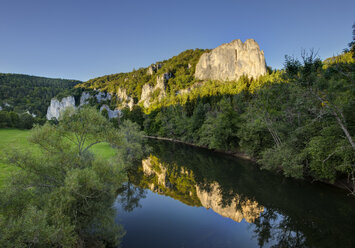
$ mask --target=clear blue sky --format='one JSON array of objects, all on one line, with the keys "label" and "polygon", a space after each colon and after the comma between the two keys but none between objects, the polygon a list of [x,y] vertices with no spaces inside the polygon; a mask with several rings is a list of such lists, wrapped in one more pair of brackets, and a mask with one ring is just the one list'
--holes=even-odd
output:
[{"label": "clear blue sky", "polygon": [[274,68],[281,68],[284,60],[284,55],[299,55],[302,48],[319,50],[320,57],[325,58],[341,52],[351,40],[352,25],[355,20],[355,0],[283,0],[275,1],[217,0],[213,1],[205,0],[171,0],[118,0],[114,1],[98,0],[0,0],[0,72],[15,73],[84,80],[108,74],[130,71],[134,68],[145,67],[156,61],[169,58],[187,49],[196,48],[212,48],[238,38],[244,41],[249,38],[255,39],[264,51],[267,63]]}]

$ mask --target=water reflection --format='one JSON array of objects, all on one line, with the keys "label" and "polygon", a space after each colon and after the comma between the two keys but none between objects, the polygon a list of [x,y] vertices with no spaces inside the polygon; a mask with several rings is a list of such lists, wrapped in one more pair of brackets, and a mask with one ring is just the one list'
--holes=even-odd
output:
[{"label": "water reflection", "polygon": [[135,208],[142,207],[139,202],[142,199],[146,197],[146,192],[141,188],[134,186],[129,180],[127,183],[123,185],[123,187],[119,190],[118,195],[119,193],[119,197],[117,197],[116,202],[121,206],[124,211],[129,212],[133,211]]},{"label": "water reflection", "polygon": [[250,162],[227,157],[206,151],[168,142],[151,142],[154,150],[150,156],[143,160],[141,164],[129,173],[130,183],[126,187],[120,198],[121,203],[126,210],[131,211],[139,205],[139,200],[145,196],[144,189],[148,189],[159,194],[173,198],[189,206],[200,207],[211,209],[219,215],[230,219],[238,223],[244,221],[249,223],[248,232],[252,232],[258,247],[354,247],[354,237],[355,229],[352,221],[355,220],[354,199],[348,198],[341,191],[327,186],[310,184],[305,182],[287,179],[258,169]]}]

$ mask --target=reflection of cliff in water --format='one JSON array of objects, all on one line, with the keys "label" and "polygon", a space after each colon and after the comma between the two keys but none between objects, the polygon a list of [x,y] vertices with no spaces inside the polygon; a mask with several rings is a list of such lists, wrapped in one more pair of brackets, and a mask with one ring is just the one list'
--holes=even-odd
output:
[{"label": "reflection of cliff in water", "polygon": [[207,209],[211,209],[220,215],[231,219],[240,223],[244,219],[250,223],[254,222],[260,215],[263,212],[264,208],[255,201],[243,198],[236,194],[227,204],[223,199],[221,192],[220,185],[216,182],[209,184],[207,188],[197,184],[194,177],[194,173],[186,168],[175,164],[169,164],[161,162],[157,157],[152,155],[142,161],[142,167],[137,170],[143,174],[139,183],[139,187],[148,188],[154,192],[172,197],[186,204],[193,206],[202,206]]},{"label": "reflection of cliff in water", "polygon": [[243,219],[251,223],[251,229],[254,233],[261,247],[271,241],[278,244],[274,247],[355,247],[355,227],[352,222],[355,218],[354,199],[346,196],[344,192],[325,185],[313,184],[302,181],[288,179],[278,175],[260,170],[251,162],[224,156],[201,149],[169,142],[154,141],[150,144],[154,148],[152,155],[143,161],[137,170],[132,171],[129,176],[131,182],[137,186],[171,197],[191,206],[202,206],[209,208],[223,216],[239,221]]}]

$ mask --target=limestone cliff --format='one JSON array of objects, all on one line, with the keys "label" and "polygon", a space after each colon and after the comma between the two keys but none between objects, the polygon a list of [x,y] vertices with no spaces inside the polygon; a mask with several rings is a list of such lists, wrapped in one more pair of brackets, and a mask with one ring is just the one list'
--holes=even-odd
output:
[{"label": "limestone cliff", "polygon": [[210,80],[231,81],[236,80],[243,75],[255,78],[266,74],[266,65],[264,56],[264,52],[260,50],[259,45],[252,39],[246,40],[244,44],[241,40],[237,39],[229,43],[224,44],[212,50],[211,52],[205,53],[201,56],[196,66],[195,74],[195,78],[202,80]]},{"label": "limestone cliff", "polygon": [[[161,101],[166,95],[166,82],[172,77],[172,73],[165,73],[157,77],[156,84],[157,85],[153,86],[152,86],[148,83],[144,85],[143,84],[140,102],[143,103],[144,108],[148,108],[153,100]],[[156,98],[154,98],[154,93],[158,93],[157,94]]]},{"label": "limestone cliff", "polygon": [[[75,99],[73,96],[69,96],[64,98],[60,101],[55,98],[51,99],[51,102],[49,107],[48,108],[46,117],[49,120],[53,118],[59,119],[61,112],[65,110],[68,107],[74,107],[75,109]],[[80,97],[80,102],[79,107],[81,107],[89,103],[89,99],[95,98],[93,99],[95,99],[97,103],[99,103],[103,101],[108,101],[112,99],[112,94],[98,91],[93,95],[88,92],[83,92]],[[108,113],[109,119],[113,118],[120,117],[122,113],[119,109],[111,110],[108,106],[104,104],[100,109],[101,112],[104,109],[106,109]],[[133,98],[132,100],[132,105],[133,103]]]},{"label": "limestone cliff", "polygon": [[90,93],[86,92],[83,92],[80,98],[80,106],[82,106],[88,104],[89,99],[92,97]]},{"label": "limestone cliff", "polygon": [[123,108],[128,107],[131,111],[134,105],[134,99],[130,96],[127,95],[127,91],[126,89],[118,88],[117,92],[116,94],[118,98],[121,103],[121,107]]},{"label": "limestone cliff", "polygon": [[51,102],[49,107],[48,108],[46,117],[49,121],[50,120],[53,118],[59,119],[61,112],[63,112],[66,108],[70,107],[74,107],[75,109],[75,100],[73,96],[69,96],[64,98],[60,101],[59,100],[55,98],[51,99]]}]

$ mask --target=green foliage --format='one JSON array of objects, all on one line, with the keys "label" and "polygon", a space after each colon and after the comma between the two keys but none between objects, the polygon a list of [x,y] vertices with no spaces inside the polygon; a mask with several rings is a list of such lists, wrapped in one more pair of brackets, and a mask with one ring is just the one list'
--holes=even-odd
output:
[{"label": "green foliage", "polygon": [[145,133],[142,131],[140,131],[140,126],[137,124],[129,120],[125,120],[120,126],[119,129],[121,136],[120,143],[118,147],[118,157],[124,162],[128,165],[133,165],[136,163],[141,161],[141,159],[149,153],[150,149],[147,145],[142,146],[145,141]]},{"label": "green foliage", "polygon": [[207,146],[213,149],[218,149],[229,150],[236,147],[238,142],[237,134],[238,122],[238,116],[232,107],[228,99],[223,98],[217,105],[215,111],[209,112],[206,119],[200,129],[199,134],[201,138],[199,144]]},{"label": "green foliage", "polygon": [[[149,176],[144,175],[142,166],[139,166],[136,172],[130,174],[130,180],[135,183],[142,188],[150,188],[154,191],[160,194],[166,195],[178,200],[190,206],[201,206],[201,203],[197,195],[196,190],[196,182],[193,173],[175,164],[170,164],[163,162],[157,157],[153,155],[151,155],[143,161],[148,164],[151,168],[153,173]],[[158,176],[161,176],[164,175],[165,181],[164,183],[158,180]]]},{"label": "green foliage", "polygon": [[33,117],[33,116],[27,113],[25,113],[19,114],[13,111],[0,111],[0,128],[13,128],[26,129],[30,129],[32,128],[34,124],[43,124],[45,120],[44,119],[44,118]]},{"label": "green foliage", "polygon": [[51,99],[62,92],[71,90],[74,86],[80,82],[75,80],[53,79],[49,78],[39,77],[17,74],[6,74],[0,73],[0,106],[7,111],[14,111],[20,114],[27,111],[39,117],[44,117],[45,115]]},{"label": "green foliage", "polygon": [[30,245],[37,247],[116,247],[124,233],[121,227],[117,226],[114,220],[115,212],[112,208],[117,190],[126,179],[124,169],[127,165],[123,157],[112,160],[102,159],[94,155],[90,149],[93,145],[103,142],[109,142],[124,149],[124,145],[129,141],[132,149],[139,149],[138,139],[133,139],[128,137],[137,137],[134,130],[130,130],[129,126],[119,131],[115,130],[110,122],[105,118],[94,108],[87,107],[78,110],[70,109],[65,111],[58,125],[54,126],[47,123],[42,127],[36,126],[32,132],[29,141],[40,149],[38,153],[25,152],[17,150],[9,154],[8,163],[16,168],[12,177],[7,180],[7,184],[1,189],[0,200],[1,227],[10,227],[0,229],[0,242],[5,245],[11,243],[15,243],[17,248]]},{"label": "green foliage", "polygon": [[[174,76],[168,80],[167,89],[168,94],[174,94],[177,90],[185,88],[193,84],[195,80],[193,76],[195,71],[195,67],[200,57],[206,50],[198,49],[193,50],[187,50],[167,60],[161,62],[157,62],[154,66],[158,69],[151,76],[148,72],[148,68],[141,68],[128,73],[121,73],[109,75],[92,79],[77,86],[86,89],[98,89],[112,93],[116,93],[120,89],[125,89],[128,95],[138,100],[140,100],[143,85],[148,83],[154,86],[156,83],[158,77],[165,73],[170,73]],[[156,96],[160,93],[155,91]]]},{"label": "green foliage", "polygon": [[302,53],[302,62],[292,57],[286,57],[284,71],[275,71],[256,80],[243,77],[236,82],[218,82],[214,81],[204,82],[202,87],[193,88],[188,94],[168,96],[160,103],[156,105],[152,105],[145,116],[144,129],[149,135],[166,137],[201,145],[209,148],[237,152],[241,151],[258,160],[262,168],[279,172],[290,177],[301,178],[305,177],[332,183],[340,180],[351,188],[355,171],[354,147],[355,120],[353,111],[355,107],[354,76],[354,63],[347,53],[339,57],[344,59],[326,60],[323,64],[311,50],[310,54]]}]

